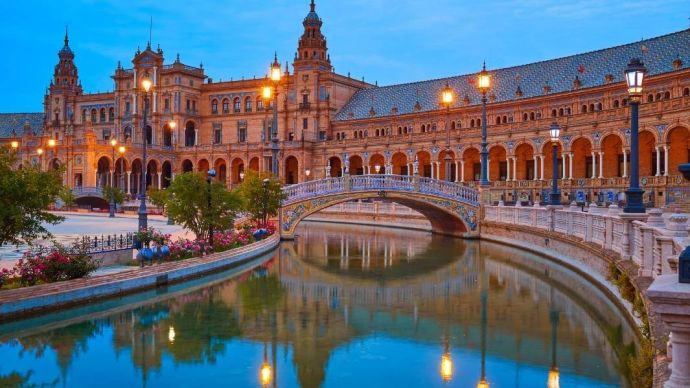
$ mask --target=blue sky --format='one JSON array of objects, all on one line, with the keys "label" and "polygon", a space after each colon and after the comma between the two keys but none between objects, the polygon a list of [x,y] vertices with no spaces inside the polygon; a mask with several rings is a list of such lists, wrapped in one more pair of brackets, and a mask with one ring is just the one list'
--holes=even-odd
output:
[{"label": "blue sky", "polygon": [[[485,59],[489,68],[506,67],[623,44],[689,28],[690,1],[684,0],[447,0],[317,0],[317,12],[323,20],[331,58],[337,72],[387,85],[475,72]],[[153,16],[153,44],[161,46],[169,63],[179,51],[183,63],[198,66],[202,61],[208,75],[217,81],[264,75],[275,50],[283,63],[292,59],[302,28],[301,21],[308,11],[308,0],[169,0],[165,1],[101,0],[26,1],[2,0],[0,4],[3,26],[0,33],[4,57],[0,64],[0,73],[5,77],[0,96],[0,112],[20,112],[41,111],[44,92],[49,83],[63,38],[65,24],[69,24],[70,40],[85,92],[112,90],[111,76],[119,59],[128,68],[137,46],[145,47],[149,33],[149,18]]]}]

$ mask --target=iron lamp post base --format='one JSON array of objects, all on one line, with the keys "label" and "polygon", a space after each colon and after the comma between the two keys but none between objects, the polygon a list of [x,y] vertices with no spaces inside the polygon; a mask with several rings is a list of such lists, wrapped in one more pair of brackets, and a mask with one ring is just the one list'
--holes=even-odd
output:
[{"label": "iron lamp post base", "polygon": [[645,208],[643,202],[643,198],[644,190],[637,188],[629,188],[626,192],[626,198],[627,202],[623,209],[624,213],[645,213]]}]

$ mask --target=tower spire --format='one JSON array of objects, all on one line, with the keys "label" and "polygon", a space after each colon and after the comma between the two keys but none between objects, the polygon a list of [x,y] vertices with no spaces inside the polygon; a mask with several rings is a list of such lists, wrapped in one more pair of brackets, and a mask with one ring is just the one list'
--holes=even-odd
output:
[{"label": "tower spire", "polygon": [[64,45],[67,46],[68,46],[69,42],[68,31],[68,27],[66,24],[65,29]]},{"label": "tower spire", "polygon": [[313,0],[311,0],[310,8],[311,12],[315,12],[315,1]]}]

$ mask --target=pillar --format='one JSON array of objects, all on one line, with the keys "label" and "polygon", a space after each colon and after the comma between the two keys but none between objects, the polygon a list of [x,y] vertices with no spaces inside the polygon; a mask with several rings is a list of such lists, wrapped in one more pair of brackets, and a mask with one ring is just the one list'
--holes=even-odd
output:
[{"label": "pillar", "polygon": [[568,179],[573,179],[573,157],[574,157],[572,152],[570,152],[569,154],[568,152],[569,166],[569,170]]},{"label": "pillar", "polygon": [[657,146],[656,149],[656,172],[655,176],[660,176],[661,174],[661,150],[659,146]]},{"label": "pillar", "polygon": [[513,172],[512,176],[514,182],[515,181],[517,180],[517,157],[513,157]]},{"label": "pillar", "polygon": [[604,153],[605,152],[601,151],[599,153],[599,178],[603,178],[603,169]]},{"label": "pillar", "polygon": [[596,166],[597,162],[596,155],[594,151],[593,150],[591,154],[592,162],[592,166],[591,177],[592,179],[596,178]]},{"label": "pillar", "polygon": [[669,148],[668,144],[663,146],[664,150],[664,176],[669,176]]},{"label": "pillar", "polygon": [[511,181],[511,163],[512,159],[511,157],[507,157],[506,159],[507,165],[506,177],[506,181]]},{"label": "pillar", "polygon": [[664,385],[665,388],[690,387],[690,339],[690,284],[678,283],[678,274],[671,274],[657,277],[647,290],[647,295],[653,304],[654,312],[660,316],[666,327],[671,332],[670,339],[672,348],[671,375]]},{"label": "pillar", "polygon": [[539,155],[540,161],[540,180],[542,180],[542,182],[545,178],[544,172],[544,168],[545,160],[544,155]]},{"label": "pillar", "polygon": [[486,172],[487,170],[486,176],[487,174],[487,180],[490,181],[490,159],[487,159],[487,167]]},{"label": "pillar", "polygon": [[199,144],[198,139],[198,128],[195,128],[194,141],[194,144],[195,146]]},{"label": "pillar", "polygon": [[627,159],[627,150],[625,149],[623,149],[623,178],[627,178],[627,164],[628,166]]},{"label": "pillar", "polygon": [[454,180],[456,184],[459,180],[459,173],[460,175],[459,166],[459,161],[456,160],[455,163],[455,178]]},{"label": "pillar", "polygon": [[460,181],[464,183],[465,181],[464,170],[465,172],[465,164],[464,159],[459,162],[461,163],[460,174],[461,179]]},{"label": "pillar", "polygon": [[126,173],[127,177],[126,183],[125,188],[126,186],[125,192],[131,194],[129,195],[133,194],[130,192],[131,184],[130,178],[131,176],[131,171],[127,171]]},{"label": "pillar", "polygon": [[436,164],[436,179],[440,180],[440,162],[435,162]]},{"label": "pillar", "polygon": [[566,171],[566,163],[567,165],[566,154],[564,153],[562,153],[562,170],[561,179],[565,179],[567,178]]},{"label": "pillar", "polygon": [[161,183],[161,174],[162,176],[161,172],[157,172],[157,189],[161,190],[160,189],[162,188]]}]

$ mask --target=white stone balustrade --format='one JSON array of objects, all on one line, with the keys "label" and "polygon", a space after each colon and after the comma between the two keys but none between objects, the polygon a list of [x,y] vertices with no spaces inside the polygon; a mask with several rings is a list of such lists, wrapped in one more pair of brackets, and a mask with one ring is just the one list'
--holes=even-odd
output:
[{"label": "white stone balustrade", "polygon": [[658,210],[650,210],[648,222],[632,219],[623,213],[602,210],[583,212],[578,208],[570,207],[566,208],[526,207],[486,206],[484,221],[497,222],[515,225],[521,225],[538,229],[562,233],[619,253],[624,258],[631,258],[639,267],[639,275],[655,277],[676,272],[674,261],[687,244],[688,230],[688,216],[679,214],[662,215]]}]

